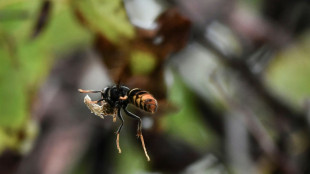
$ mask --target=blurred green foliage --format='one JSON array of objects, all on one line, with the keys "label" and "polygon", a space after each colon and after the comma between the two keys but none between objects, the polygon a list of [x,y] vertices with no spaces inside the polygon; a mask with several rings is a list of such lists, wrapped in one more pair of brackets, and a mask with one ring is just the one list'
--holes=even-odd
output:
[{"label": "blurred green foliage", "polygon": [[111,41],[115,43],[122,43],[124,39],[128,39],[133,38],[135,34],[132,26],[128,20],[125,12],[123,8],[121,0],[116,0],[112,1],[108,0],[81,0],[77,1],[71,1],[77,8],[81,13],[85,21],[81,22],[86,22],[89,28],[94,31],[102,34],[106,37]]},{"label": "blurred green foliage", "polygon": [[[40,86],[47,76],[56,58],[68,53],[73,49],[91,46],[94,33],[103,35],[113,42],[118,44],[122,44],[124,40],[129,40],[135,36],[133,27],[129,22],[123,8],[121,0],[111,1],[82,0],[78,1],[54,1],[51,5],[51,12],[46,20],[47,24],[37,37],[32,40],[31,36],[35,30],[35,26],[40,15],[41,6],[43,1],[39,0],[28,1],[24,0],[16,1],[0,1],[0,8],[0,46],[0,109],[1,113],[0,120],[0,153],[8,148],[23,152],[29,150],[32,142],[38,130],[36,125],[31,119],[31,111],[32,105],[36,99],[36,95]],[[137,165],[131,165],[118,170],[127,170],[119,173],[132,173],[131,169],[135,171],[137,166],[141,167],[141,163],[145,163],[145,160],[142,148],[134,146],[133,142],[128,144],[124,143],[124,149],[128,149],[119,162],[130,161],[135,160]],[[138,65],[134,68],[134,73],[148,73],[155,65],[155,59],[152,55],[141,52],[134,52],[131,57],[133,64]],[[136,62],[140,62],[150,64],[150,68],[136,64]],[[82,22],[81,15],[88,22],[86,24]],[[26,137],[20,140],[21,131]],[[140,150],[142,154],[137,157],[136,152]],[[126,137],[125,138],[123,142],[127,142]],[[78,18],[76,13],[80,13]]]},{"label": "blurred green foliage", "polygon": [[163,119],[163,124],[164,124],[168,134],[171,134],[185,141],[200,150],[205,150],[207,146],[208,148],[216,144],[216,137],[212,132],[201,119],[200,113],[197,108],[197,102],[194,93],[190,91],[190,90],[178,75],[175,74],[174,82],[172,86],[169,90],[169,94],[168,99],[173,103],[179,108],[178,112],[166,115]]},{"label": "blurred green foliage", "polygon": [[310,96],[310,61],[309,57],[310,53],[310,33],[308,33],[296,44],[288,48],[281,51],[277,56],[277,58],[272,61],[266,75],[268,83],[277,94],[281,96],[296,107],[302,107],[306,98]]},{"label": "blurred green foliage", "polygon": [[141,51],[133,51],[131,54],[130,65],[132,73],[132,74],[137,75],[147,75],[151,73],[154,69],[156,65],[156,57],[154,57],[154,55],[150,53]]},{"label": "blurred green foliage", "polygon": [[1,112],[0,123],[0,152],[7,147],[19,147],[20,144],[18,136],[18,131],[23,131],[27,132],[29,128],[29,121],[31,110],[31,105],[34,99],[39,86],[47,75],[53,63],[56,52],[62,52],[69,51],[70,48],[77,45],[84,45],[90,43],[90,36],[76,21],[68,9],[67,4],[56,4],[52,11],[51,20],[47,27],[38,38],[31,40],[30,37],[33,31],[33,27],[36,21],[41,2],[40,0],[34,1],[23,1],[8,3],[4,3],[0,4],[1,12],[10,19],[9,15],[13,15],[21,13],[26,15],[24,17],[15,19],[1,21],[0,30],[0,92],[0,108]]}]

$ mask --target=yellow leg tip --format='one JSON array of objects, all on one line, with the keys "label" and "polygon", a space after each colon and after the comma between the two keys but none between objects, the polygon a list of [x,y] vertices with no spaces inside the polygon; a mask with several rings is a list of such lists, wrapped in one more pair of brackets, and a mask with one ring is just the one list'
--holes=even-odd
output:
[{"label": "yellow leg tip", "polygon": [[150,158],[148,154],[145,146],[144,139],[142,133],[138,133],[138,134],[140,137],[142,145],[145,155],[147,159],[147,161],[150,161]]},{"label": "yellow leg tip", "polygon": [[116,145],[117,145],[118,152],[121,153],[121,149],[119,145],[119,133],[117,133]]}]

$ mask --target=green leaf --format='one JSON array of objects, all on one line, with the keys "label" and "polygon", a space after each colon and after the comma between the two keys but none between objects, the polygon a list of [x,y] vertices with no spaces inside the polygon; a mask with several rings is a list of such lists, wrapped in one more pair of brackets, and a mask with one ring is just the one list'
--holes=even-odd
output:
[{"label": "green leaf", "polygon": [[156,65],[156,59],[151,53],[139,51],[136,50],[131,53],[130,65],[132,73],[135,75],[146,75],[152,72],[154,69]]},{"label": "green leaf", "polygon": [[305,99],[309,98],[310,94],[310,61],[309,57],[310,53],[310,33],[306,38],[306,39],[291,47],[279,53],[276,57],[271,63],[266,74],[266,79],[269,86],[278,94],[284,98],[290,103],[297,107],[302,107]]},{"label": "green leaf", "polygon": [[[38,0],[34,1],[23,1],[19,3],[13,3],[4,5],[0,3],[0,8],[3,7],[3,11],[25,12],[29,18],[17,19],[12,19],[5,21],[0,21],[0,99],[0,109],[1,113],[0,120],[0,128],[1,132],[0,147],[3,148],[21,147],[22,142],[18,139],[19,131],[27,132],[27,124],[31,118],[30,110],[35,93],[47,75],[50,70],[57,53],[67,51],[77,46],[84,45],[90,45],[91,39],[89,32],[79,25],[71,13],[69,3],[57,3],[55,2],[51,17],[48,22],[47,28],[34,40],[30,40],[33,27],[36,22],[37,18],[36,14],[39,10],[41,1]],[[16,144],[12,143],[14,139],[16,139]]]},{"label": "green leaf", "polygon": [[169,114],[163,117],[163,122],[167,129],[167,132],[176,136],[192,145],[201,150],[205,150],[206,146],[211,146],[215,141],[215,137],[207,126],[203,124],[203,120],[201,120],[201,116],[196,107],[195,102],[194,94],[188,89],[179,77],[176,74],[174,83],[172,87],[169,91],[169,98],[172,102],[176,104],[176,106],[180,108],[179,112],[173,113],[174,114]]},{"label": "green leaf", "polygon": [[85,19],[88,26],[92,31],[96,33],[100,33],[107,37],[108,39],[114,43],[122,43],[126,39],[130,39],[134,37],[134,29],[128,20],[126,14],[125,10],[122,5],[122,0],[112,0],[114,1],[106,0],[77,0],[73,2],[74,6],[79,10]]}]

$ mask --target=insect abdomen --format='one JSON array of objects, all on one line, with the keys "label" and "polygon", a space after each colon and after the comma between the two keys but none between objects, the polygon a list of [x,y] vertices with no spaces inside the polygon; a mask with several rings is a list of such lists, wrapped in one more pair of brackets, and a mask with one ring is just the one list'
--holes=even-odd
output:
[{"label": "insect abdomen", "polygon": [[130,102],[141,109],[142,109],[148,112],[154,113],[157,109],[157,101],[149,92],[141,90],[142,89],[135,88],[128,91],[128,97]]}]

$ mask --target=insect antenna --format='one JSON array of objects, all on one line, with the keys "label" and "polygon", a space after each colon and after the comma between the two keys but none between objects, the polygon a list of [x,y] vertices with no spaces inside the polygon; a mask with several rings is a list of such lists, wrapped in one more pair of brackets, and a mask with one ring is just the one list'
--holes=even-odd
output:
[{"label": "insect antenna", "polygon": [[121,79],[119,78],[116,84],[117,89],[119,90],[121,85],[120,86],[121,82]]}]

